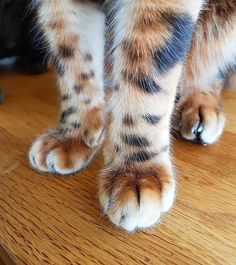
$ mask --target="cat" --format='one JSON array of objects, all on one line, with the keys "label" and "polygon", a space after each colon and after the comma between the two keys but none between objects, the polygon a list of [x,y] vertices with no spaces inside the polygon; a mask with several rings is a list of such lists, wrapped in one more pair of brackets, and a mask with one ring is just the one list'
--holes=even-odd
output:
[{"label": "cat", "polygon": [[[103,143],[105,167],[98,179],[98,195],[103,211],[115,225],[127,231],[133,231],[150,227],[158,223],[162,214],[169,211],[174,203],[176,186],[175,174],[170,151],[170,137],[172,113],[176,101],[176,128],[184,139],[202,144],[212,144],[219,139],[224,129],[225,119],[220,94],[227,71],[235,65],[236,47],[236,1],[232,0],[225,1],[213,0],[206,1],[196,0],[134,0],[98,1],[66,0],[39,0],[31,3],[38,13],[38,28],[43,31],[48,50],[57,73],[61,104],[60,119],[57,127],[48,131],[37,138],[34,142],[29,153],[29,159],[33,168],[39,171],[66,175],[78,172],[88,165]],[[104,100],[104,71],[108,77],[111,96],[106,104]],[[105,46],[109,48],[107,58],[110,66],[106,70],[107,63],[104,59]]]},{"label": "cat", "polygon": [[[46,72],[48,68],[47,62],[47,58],[45,58],[45,54],[42,43],[38,41],[33,40],[33,30],[35,22],[35,12],[28,12],[28,6],[31,0],[20,0],[16,1],[12,0],[2,0],[0,4],[0,70],[4,71],[10,69],[12,65],[7,64],[3,62],[13,62],[13,67],[15,66],[19,69],[31,74],[35,74],[42,73]],[[16,58],[17,56],[17,60],[3,60],[9,58]]]}]

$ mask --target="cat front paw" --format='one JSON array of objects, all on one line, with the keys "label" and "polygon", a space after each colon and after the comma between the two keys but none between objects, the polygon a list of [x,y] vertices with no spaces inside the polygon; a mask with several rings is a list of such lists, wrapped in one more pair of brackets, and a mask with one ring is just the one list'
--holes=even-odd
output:
[{"label": "cat front paw", "polygon": [[90,162],[96,153],[100,146],[100,142],[102,141],[102,137],[100,134],[99,143],[97,140],[97,145],[89,146],[84,142],[83,138],[83,134],[77,133],[69,134],[64,131],[60,129],[51,129],[46,133],[38,137],[34,143],[33,143],[29,153],[29,160],[33,168],[41,172],[46,172],[53,173],[61,175],[68,175],[76,173],[80,171],[86,167]]},{"label": "cat front paw", "polygon": [[127,231],[131,232],[136,230],[148,228],[153,226],[159,222],[162,213],[167,212],[172,207],[175,196],[175,181],[171,171],[167,167],[159,165],[145,168],[125,168],[121,170],[117,170],[105,169],[99,180],[99,198],[103,211],[109,218],[113,224]]},{"label": "cat front paw", "polygon": [[48,172],[63,175],[68,175],[76,173],[85,168],[90,162],[100,147],[103,140],[104,117],[103,106],[97,106],[88,110],[83,117],[80,117],[81,123],[76,120],[70,121],[66,120],[66,112],[62,112],[61,119],[61,123],[59,128],[52,129],[38,137],[32,145],[29,154],[29,160],[33,168],[41,172]]},{"label": "cat front paw", "polygon": [[225,118],[222,105],[218,96],[212,93],[208,92],[200,92],[190,96],[183,100],[180,100],[177,109],[179,109],[177,117],[175,124],[177,124],[177,129],[182,137],[187,140],[202,144],[211,144],[215,142],[219,139],[223,132],[225,124]]}]

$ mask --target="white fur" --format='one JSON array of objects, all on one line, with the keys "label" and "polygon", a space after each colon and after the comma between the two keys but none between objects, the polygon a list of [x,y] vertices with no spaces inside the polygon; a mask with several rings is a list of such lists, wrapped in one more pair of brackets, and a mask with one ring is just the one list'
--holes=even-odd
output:
[{"label": "white fur", "polygon": [[[181,81],[180,88],[185,96],[199,90],[206,91],[213,90],[212,85],[218,77],[221,72],[225,72],[230,65],[234,65],[235,61],[236,53],[236,44],[235,46],[236,33],[235,26],[236,22],[236,18],[234,18],[234,21],[228,25],[227,32],[225,29],[220,31],[220,38],[218,41],[215,36],[215,27],[214,23],[210,23],[202,28],[197,28],[196,35],[196,40],[198,41],[192,40],[197,43],[193,52],[192,50],[193,59],[190,64],[186,69],[191,68],[194,74],[189,79],[188,73],[184,73],[183,77]],[[207,43],[204,35],[207,32],[208,36]]]},{"label": "white fur", "polygon": [[165,186],[162,192],[162,212],[168,212],[171,208],[173,205],[175,199],[176,189],[175,185],[175,181],[172,182],[174,183],[171,183],[166,189]]},{"label": "white fur", "polygon": [[[121,205],[115,195],[110,195],[113,197],[109,199],[109,194],[100,194],[100,202],[103,208],[104,213],[108,215],[111,221],[117,226],[122,228],[127,231],[131,232],[138,229],[142,229],[151,227],[156,224],[160,221],[161,213],[167,212],[172,206],[174,201],[175,195],[175,186],[174,181],[172,184],[165,188],[161,195],[155,191],[151,191],[147,189],[141,189],[140,194],[140,205],[138,205],[136,195],[134,191],[129,195],[129,199],[122,204]],[[110,200],[115,205],[108,205]]]},{"label": "white fur", "polygon": [[[75,57],[72,62],[64,62],[67,70],[65,74],[65,77],[59,80],[59,86],[62,91],[66,90],[66,93],[73,95],[72,102],[76,104],[83,94],[78,96],[73,89],[74,85],[77,85],[76,80],[79,73],[86,73],[93,69],[96,77],[91,80],[93,89],[92,93],[97,94],[93,99],[93,105],[97,105],[103,103],[104,95],[103,89],[104,85],[103,77],[104,73],[104,57],[105,35],[105,18],[103,12],[99,11],[98,7],[92,4],[78,3],[70,1],[58,0],[59,4],[55,5],[49,1],[43,2],[38,11],[38,20],[45,34],[44,34],[49,44],[49,50],[53,51],[57,51],[58,45],[69,39],[73,35],[79,37],[78,46],[75,52]],[[49,26],[52,19],[55,20],[57,15],[61,17],[65,22],[63,33],[50,29]],[[86,63],[83,58],[83,56],[88,53],[92,55],[92,62]],[[92,92],[87,89],[87,93],[89,94]],[[95,92],[94,90],[99,90],[99,92]],[[75,43],[71,43],[72,46]]]},{"label": "white fur", "polygon": [[69,169],[62,169],[59,164],[60,164],[60,161],[58,156],[57,155],[56,150],[53,150],[47,155],[46,160],[47,167],[50,172],[57,172],[58,174],[65,175],[72,174],[78,170],[85,165],[82,159],[80,160],[78,160],[78,157],[74,163],[73,167]]},{"label": "white fur", "polygon": [[[49,44],[48,49],[56,55],[59,46],[65,43],[72,36],[78,36],[78,41],[74,58],[60,59],[62,60],[66,70],[63,78],[58,78],[61,95],[67,94],[71,95],[71,99],[67,101],[62,102],[61,107],[62,112],[71,106],[77,108],[77,112],[68,116],[66,122],[63,126],[67,127],[68,123],[77,122],[83,123],[83,121],[89,108],[83,101],[89,97],[91,101],[90,107],[103,105],[104,101],[103,82],[104,47],[105,43],[104,36],[105,21],[104,14],[98,9],[96,5],[81,3],[74,1],[57,0],[57,4],[52,1],[39,1],[38,17],[39,23],[44,32],[45,37]],[[44,139],[43,137],[36,140],[29,153],[29,160],[33,167],[40,171],[49,172],[56,172],[60,174],[69,174],[78,170],[87,165],[82,159],[75,158],[73,168],[65,170],[60,167],[60,159],[55,150],[50,150],[45,159],[48,167],[43,167],[39,166],[40,147],[43,143]],[[81,93],[77,94],[74,89],[74,86],[77,85],[79,73],[88,73],[94,71],[95,77],[91,78],[88,87]],[[58,19],[64,22],[63,32],[50,28],[50,23],[54,22]],[[87,54],[91,54],[92,58],[92,62],[85,62],[84,57]],[[97,132],[98,135],[93,136],[98,139],[100,136],[100,132]],[[75,43],[67,43],[73,47]]]},{"label": "white fur", "polygon": [[40,156],[40,150],[42,143],[42,139],[40,138],[33,143],[29,152],[29,155],[28,155],[31,166],[39,171],[43,172],[47,172],[50,170],[46,167],[42,167],[39,162]]},{"label": "white fur", "polygon": [[205,144],[211,144],[217,141],[222,134],[224,129],[225,123],[225,118],[223,114],[220,114],[218,118],[216,114],[214,118],[210,117],[209,116],[209,120],[207,116],[205,118],[205,123],[203,127],[203,129],[201,133],[201,138]]},{"label": "white fur", "polygon": [[116,208],[111,211],[108,210],[108,215],[112,222],[116,225],[122,228],[127,231],[131,232],[137,229],[141,229],[151,227],[159,221],[161,214],[161,205],[159,194],[151,194],[153,196],[150,196],[150,191],[148,190],[144,190],[141,192],[140,207],[138,204],[135,193],[133,197],[128,200],[122,205],[117,206]]}]

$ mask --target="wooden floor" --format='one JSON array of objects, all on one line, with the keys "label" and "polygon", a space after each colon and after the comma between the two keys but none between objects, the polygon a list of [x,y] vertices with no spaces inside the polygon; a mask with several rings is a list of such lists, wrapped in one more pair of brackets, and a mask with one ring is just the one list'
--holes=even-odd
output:
[{"label": "wooden floor", "polygon": [[51,74],[31,77],[15,74],[1,74],[0,79],[0,87],[4,88],[5,96],[4,104],[0,106],[0,257],[8,264],[42,265],[47,264],[59,265],[76,264],[103,264],[107,265],[120,264],[152,264],[156,265],[165,264],[193,264],[236,265],[236,90],[226,90],[223,95],[228,122],[225,133],[219,143],[212,146],[204,147],[176,140],[174,144],[173,152],[178,173],[178,187],[177,200],[171,213],[165,216],[159,226],[152,230],[131,234],[127,234],[115,228],[101,215],[96,194],[96,176],[102,165],[102,156],[98,157],[90,167],[85,171],[72,177],[62,178],[49,175],[41,175],[30,168],[27,158],[27,152],[34,137],[55,123],[57,115],[57,105],[55,83]]}]

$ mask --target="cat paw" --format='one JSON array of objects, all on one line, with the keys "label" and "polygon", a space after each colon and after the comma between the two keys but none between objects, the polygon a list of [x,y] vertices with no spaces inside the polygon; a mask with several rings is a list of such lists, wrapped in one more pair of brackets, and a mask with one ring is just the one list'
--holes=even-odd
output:
[{"label": "cat paw", "polygon": [[[68,175],[76,173],[80,171],[86,167],[90,162],[100,146],[97,141],[97,145],[92,147],[87,145],[83,140],[83,134],[69,134],[64,131],[60,129],[53,129],[48,132],[44,134],[37,138],[35,142],[33,143],[29,153],[29,159],[31,164],[33,168],[41,172],[48,172],[57,174],[62,175]],[[102,138],[100,134],[100,143]]]},{"label": "cat paw", "polygon": [[99,145],[100,141],[101,141],[101,137],[103,134],[104,123],[104,119],[103,108],[99,107],[95,107],[90,110],[89,110],[83,123],[82,134],[82,138],[84,142],[88,147],[93,148],[94,148]]},{"label": "cat paw", "polygon": [[202,144],[211,144],[217,141],[222,134],[224,129],[225,123],[225,118],[222,105],[218,96],[212,93],[208,92],[209,93],[202,92],[189,96],[187,99],[179,101],[177,109],[179,109],[178,117],[176,122],[177,126],[177,129],[182,137],[187,140]]},{"label": "cat paw", "polygon": [[123,170],[104,170],[104,171],[99,180],[99,199],[104,213],[108,216],[112,223],[119,227],[120,227],[127,231],[135,231],[135,230],[148,228],[153,226],[159,222],[162,213],[167,212],[172,207],[175,196],[175,182],[171,171],[164,167],[158,165],[155,167],[149,167],[145,169],[129,169],[127,168]]}]

